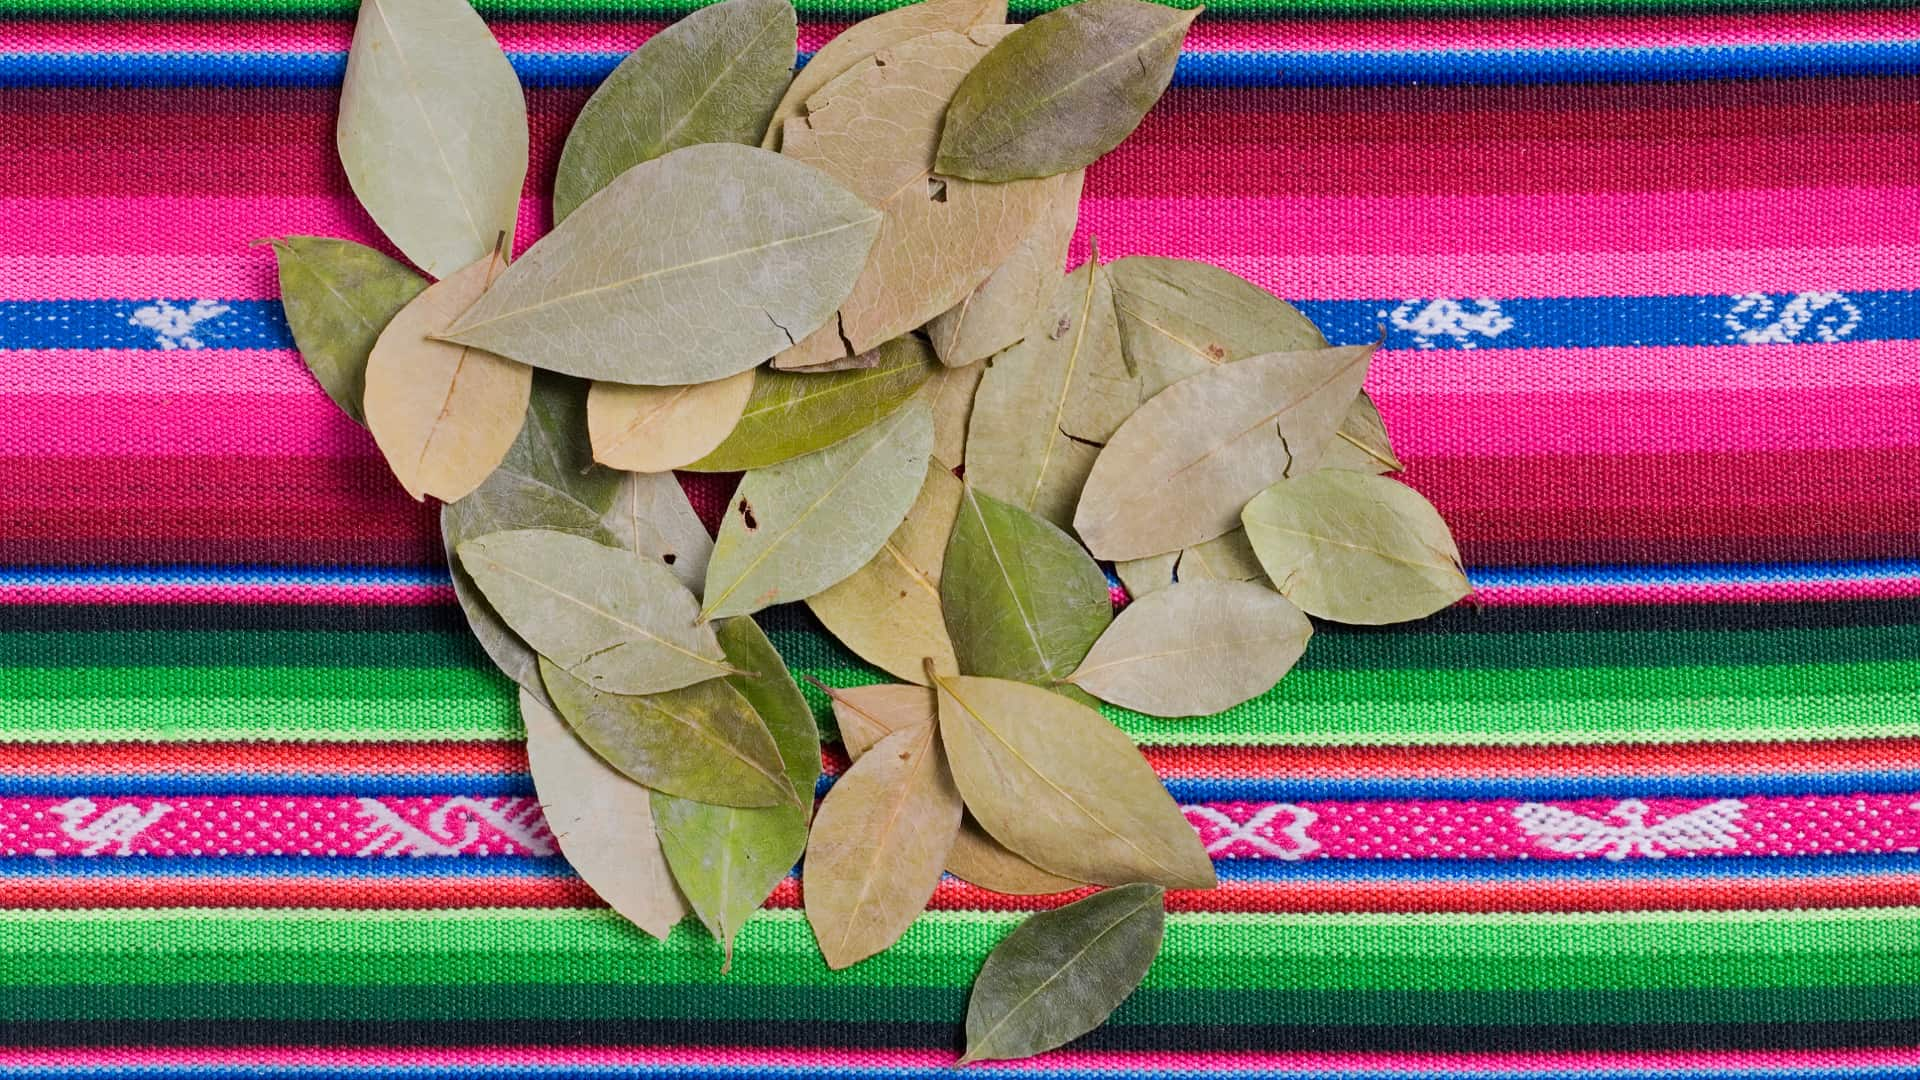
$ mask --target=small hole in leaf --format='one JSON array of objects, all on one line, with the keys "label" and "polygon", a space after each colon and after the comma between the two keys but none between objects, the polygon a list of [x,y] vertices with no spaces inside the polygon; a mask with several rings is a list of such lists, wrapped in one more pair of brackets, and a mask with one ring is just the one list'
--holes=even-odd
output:
[{"label": "small hole in leaf", "polygon": [[932,201],[944,203],[947,198],[947,181],[936,177],[928,177],[929,197]]},{"label": "small hole in leaf", "polygon": [[1048,337],[1053,340],[1058,340],[1071,330],[1072,326],[1072,321],[1070,317],[1061,317]]},{"label": "small hole in leaf", "polygon": [[677,560],[677,555],[671,552],[663,553],[662,559],[665,563],[670,566],[675,564]]},{"label": "small hole in leaf", "polygon": [[743,524],[748,531],[757,530],[757,520],[749,501],[743,498],[739,501],[737,509],[742,519]]}]

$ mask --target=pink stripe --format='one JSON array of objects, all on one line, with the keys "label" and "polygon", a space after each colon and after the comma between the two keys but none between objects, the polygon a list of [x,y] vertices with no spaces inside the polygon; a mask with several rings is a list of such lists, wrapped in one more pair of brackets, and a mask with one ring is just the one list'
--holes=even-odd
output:
[{"label": "pink stripe", "polygon": [[[1655,858],[1778,857],[1897,853],[1920,848],[1920,796],[1910,793],[1849,796],[1757,797],[1742,799],[1568,799],[1546,804],[1508,800],[1429,800],[1206,803],[1182,808],[1213,858],[1231,860],[1413,860],[1491,861]],[[70,796],[0,800],[0,857],[128,855],[171,857],[288,855],[337,857],[551,855],[556,851],[536,799],[438,796],[406,798],[250,796],[139,798]]]},{"label": "pink stripe", "polygon": [[366,585],[346,586],[298,584],[279,585],[113,584],[99,585],[0,586],[0,605],[93,604],[281,604],[437,605],[455,602],[451,585]]},{"label": "pink stripe", "polygon": [[321,392],[296,351],[271,349],[253,350],[38,349],[0,350],[0,396],[26,394],[108,395],[129,393],[176,394],[314,395]]},{"label": "pink stripe", "polygon": [[1894,577],[1885,579],[1808,581],[1542,586],[1479,586],[1470,602],[1485,607],[1782,602],[1920,598],[1920,578]]}]

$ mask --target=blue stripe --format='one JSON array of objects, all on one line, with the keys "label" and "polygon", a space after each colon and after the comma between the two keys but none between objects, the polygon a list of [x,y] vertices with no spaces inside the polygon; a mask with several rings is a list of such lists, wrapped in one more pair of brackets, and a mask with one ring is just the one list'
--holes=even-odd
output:
[{"label": "blue stripe", "polygon": [[[1302,301],[1297,305],[1335,342],[1371,341],[1385,329],[1387,348],[1404,350],[1686,346],[1722,346],[1761,342],[1797,343],[1920,339],[1920,291],[1829,292],[1615,297]],[[0,349],[55,348],[161,349],[181,342],[134,317],[137,309],[164,302],[184,312],[196,298],[0,301]],[[234,349],[290,349],[295,347],[277,300],[223,300],[226,310],[193,324],[190,334],[201,347]]]},{"label": "blue stripe", "polygon": [[[1403,85],[1495,85],[1897,75],[1920,73],[1920,40],[1807,42],[1569,49],[1468,49],[1368,51],[1286,50],[1183,53],[1174,74],[1174,86],[1283,88]],[[0,87],[116,87],[259,86],[324,88],[338,86],[345,74],[344,52],[19,53],[0,53]],[[626,54],[618,52],[511,52],[507,56],[528,88],[596,87]]]},{"label": "blue stripe", "polygon": [[536,795],[530,775],[523,773],[348,774],[252,772],[226,773],[187,772],[162,774],[0,774],[0,797],[68,797],[81,792],[90,797],[132,797],[270,795],[337,797],[419,797],[449,795],[480,797],[520,797]]}]

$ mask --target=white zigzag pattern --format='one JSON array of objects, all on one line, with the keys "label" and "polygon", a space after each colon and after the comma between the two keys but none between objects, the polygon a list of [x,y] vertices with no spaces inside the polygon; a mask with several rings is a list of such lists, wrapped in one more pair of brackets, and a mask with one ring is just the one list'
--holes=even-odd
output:
[{"label": "white zigzag pattern", "polygon": [[[1307,834],[1307,830],[1319,817],[1314,811],[1294,804],[1274,803],[1263,807],[1244,822],[1237,822],[1226,814],[1209,806],[1191,805],[1182,807],[1189,820],[1203,819],[1227,831],[1207,844],[1206,849],[1209,855],[1229,850],[1234,844],[1242,842],[1271,857],[1287,861],[1296,861],[1319,849],[1322,845]],[[1291,841],[1292,847],[1281,847],[1262,833],[1282,814],[1290,815],[1288,823],[1276,830]]]}]

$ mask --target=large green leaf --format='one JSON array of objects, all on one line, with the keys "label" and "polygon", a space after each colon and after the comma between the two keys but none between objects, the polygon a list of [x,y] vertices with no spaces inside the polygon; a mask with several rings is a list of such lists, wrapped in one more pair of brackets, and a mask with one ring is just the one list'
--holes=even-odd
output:
[{"label": "large green leaf", "polygon": [[1101,569],[1077,542],[1053,525],[1021,509],[968,487],[950,538],[941,574],[942,606],[960,671],[1050,686],[1069,675],[1112,620],[1110,592]]},{"label": "large green leaf", "polygon": [[560,222],[622,171],[679,148],[702,143],[758,143],[786,86],[796,59],[796,16],[789,0],[726,0],[694,11],[652,36],[617,66],[588,101],[570,131],[558,165],[553,198],[554,220]]},{"label": "large green leaf", "polygon": [[382,329],[428,285],[425,279],[379,251],[349,241],[310,236],[286,236],[271,242],[277,259],[281,298],[286,317],[303,361],[332,400],[355,422],[364,424],[365,372],[370,352]]}]

